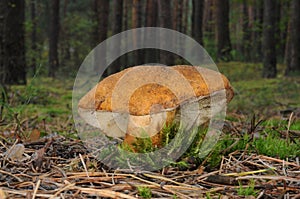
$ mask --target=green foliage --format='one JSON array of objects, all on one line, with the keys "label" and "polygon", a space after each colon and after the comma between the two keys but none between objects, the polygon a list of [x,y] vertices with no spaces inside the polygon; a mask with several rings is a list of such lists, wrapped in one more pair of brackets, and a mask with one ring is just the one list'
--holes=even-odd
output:
[{"label": "green foliage", "polygon": [[152,196],[151,189],[148,187],[147,187],[140,186],[136,188],[138,189],[138,194],[143,198],[151,198]]},{"label": "green foliage", "polygon": [[300,90],[300,79],[296,77],[290,78],[283,77],[284,69],[284,65],[278,65],[279,77],[275,79],[264,79],[257,75],[261,73],[262,68],[262,64],[255,64],[236,62],[231,62],[229,63],[222,63],[218,64],[219,70],[227,76],[231,82],[235,92],[235,96],[228,106],[229,112],[239,112],[239,114],[250,115],[256,114],[257,115],[271,116],[278,113],[282,109],[290,107],[300,107],[300,93],[295,91]]},{"label": "green foliage", "polygon": [[255,182],[254,180],[250,180],[250,181],[247,187],[243,187],[241,183],[240,184],[239,189],[237,189],[237,192],[239,196],[257,196],[258,192],[259,191],[255,190]]}]

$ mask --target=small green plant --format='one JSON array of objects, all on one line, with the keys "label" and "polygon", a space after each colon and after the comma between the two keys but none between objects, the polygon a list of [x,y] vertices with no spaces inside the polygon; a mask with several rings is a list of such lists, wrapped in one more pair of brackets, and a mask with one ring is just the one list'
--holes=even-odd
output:
[{"label": "small green plant", "polygon": [[206,192],[206,197],[207,199],[211,199],[211,196],[209,192]]},{"label": "small green plant", "polygon": [[243,187],[241,183],[239,181],[239,189],[237,191],[238,195],[241,196],[257,196],[258,191],[256,190],[255,189],[255,182],[254,180],[250,180],[250,181],[247,187]]},{"label": "small green plant", "polygon": [[136,188],[138,189],[138,194],[143,198],[151,198],[152,196],[151,189],[148,187],[141,186]]}]

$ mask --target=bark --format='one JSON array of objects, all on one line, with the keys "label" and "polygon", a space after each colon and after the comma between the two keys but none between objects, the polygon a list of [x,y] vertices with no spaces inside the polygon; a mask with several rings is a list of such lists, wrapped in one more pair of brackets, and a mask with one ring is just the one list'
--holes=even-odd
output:
[{"label": "bark", "polygon": [[[117,0],[113,0],[112,3],[112,35],[115,35],[121,32],[122,30],[122,25],[123,7],[123,1]],[[112,63],[108,69],[108,75],[113,74],[119,71],[120,71],[121,67],[121,60],[122,59],[118,58]],[[114,54],[120,54],[121,48],[121,40],[119,39],[115,39],[115,41],[113,49],[112,49]]]},{"label": "bark", "polygon": [[182,17],[182,27],[181,32],[185,34],[188,34],[189,32],[188,24],[189,14],[189,0],[183,0],[183,4],[182,7],[183,5],[182,12],[183,12]]},{"label": "bark", "polygon": [[[131,7],[130,2],[132,1],[128,0],[123,0],[123,13],[122,30],[125,31],[129,29],[129,23],[128,25],[129,17],[129,11]],[[128,67],[129,65],[129,55],[127,54],[123,55],[122,54],[121,61],[121,70],[123,70],[123,69]],[[126,48],[128,47],[124,46],[124,50],[128,49]]]},{"label": "bark", "polygon": [[30,7],[31,5],[31,18],[32,24],[31,41],[31,49],[33,53],[33,55],[31,61],[31,68],[32,68],[34,75],[36,72],[36,53],[35,53],[37,49],[37,26],[36,9],[36,0],[31,0]]},{"label": "bark", "polygon": [[243,33],[242,42],[242,50],[244,61],[250,61],[250,54],[249,56],[250,50],[251,41],[250,38],[250,34],[249,29],[250,31],[249,24],[249,17],[247,1],[245,0],[243,0],[242,7],[242,29]]},{"label": "bark", "polygon": [[[94,13],[96,24],[96,26],[94,32],[94,36],[95,44],[97,45],[106,40],[107,38],[108,27],[109,15],[109,1],[105,0],[94,0]],[[94,62],[94,70],[98,72],[103,72],[104,68],[106,65],[106,59],[103,59],[103,57],[106,57],[106,50],[103,50],[101,53],[97,47],[95,51]],[[100,70],[99,66],[103,66]],[[102,47],[106,49],[106,46]]]},{"label": "bark", "polygon": [[203,15],[204,1],[202,0],[194,0],[192,1],[193,3],[192,20],[192,36],[197,42],[203,46],[203,40],[202,25]]},{"label": "bark", "polygon": [[[146,5],[146,11],[145,26],[148,27],[157,27],[158,25],[158,4],[157,0],[147,0]],[[146,63],[158,63],[159,61],[159,50],[157,49],[147,49],[146,52],[146,57],[145,59]],[[147,37],[147,39],[151,39],[151,41],[156,42],[157,38],[156,40],[157,35],[150,35],[146,33],[145,37]]]},{"label": "bark", "polygon": [[[172,23],[171,18],[172,20],[171,11],[171,6],[170,1],[162,0],[158,0],[159,19],[159,23],[160,27],[172,29]],[[160,54],[160,60],[161,64],[169,65],[173,65],[174,61],[174,59],[171,53],[166,51],[161,51]],[[165,45],[163,38],[160,41],[161,45]],[[165,34],[164,36],[166,36]]]},{"label": "bark", "polygon": [[203,21],[203,32],[209,39],[213,39],[214,38],[215,26],[214,13],[215,5],[213,0],[205,0],[204,6]]},{"label": "bark", "polygon": [[287,65],[286,71],[286,75],[291,75],[295,73],[300,74],[300,37],[299,33],[300,29],[300,11],[299,13],[300,5],[300,1],[298,0],[292,0],[291,4],[291,8],[290,27],[290,52],[290,64]]},{"label": "bark", "polygon": [[0,3],[0,85],[9,84],[26,84],[26,71],[25,48],[25,30],[24,26],[25,18],[25,2],[17,0],[1,0]]},{"label": "bark", "polygon": [[231,59],[231,45],[229,31],[229,0],[216,0],[216,19],[217,47],[217,60],[228,61],[232,60]]},{"label": "bark", "polygon": [[275,78],[277,73],[276,64],[277,63],[276,56],[276,38],[275,34],[277,22],[276,24],[276,14],[274,11],[276,8],[276,1],[274,0],[264,0],[264,4],[263,33],[263,72],[262,76],[266,78]]},{"label": "bark", "polygon": [[[142,1],[138,0],[133,0],[132,13],[132,27],[133,29],[142,27]],[[144,54],[142,50],[137,50],[133,53],[134,59],[134,65],[139,65],[144,63]],[[142,43],[143,35],[138,35],[134,30],[133,33],[133,44],[135,48],[138,44]]]},{"label": "bark", "polygon": [[256,0],[254,4],[254,22],[251,34],[252,46],[251,60],[255,62],[261,62],[262,52],[262,36],[263,12],[263,0]]},{"label": "bark", "polygon": [[49,35],[49,67],[48,76],[54,78],[58,69],[59,65],[58,52],[59,29],[60,28],[59,21],[59,5],[60,1],[58,0],[52,0],[50,3],[50,25],[49,30],[50,28]]}]

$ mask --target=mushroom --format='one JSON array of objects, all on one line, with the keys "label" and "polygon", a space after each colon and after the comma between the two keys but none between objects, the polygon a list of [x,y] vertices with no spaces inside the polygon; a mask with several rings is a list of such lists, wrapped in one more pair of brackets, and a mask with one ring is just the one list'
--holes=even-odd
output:
[{"label": "mushroom", "polygon": [[80,100],[78,106],[79,115],[89,124],[101,129],[104,134],[111,137],[124,137],[124,142],[131,146],[135,142],[137,137],[141,138],[150,137],[154,146],[161,146],[162,138],[162,128],[171,124],[175,121],[179,121],[187,124],[194,120],[198,126],[207,121],[214,115],[221,111],[233,97],[233,90],[227,78],[220,73],[203,67],[183,65],[171,66],[173,67],[159,66],[135,66],[114,74],[105,78],[100,82],[84,96]]}]

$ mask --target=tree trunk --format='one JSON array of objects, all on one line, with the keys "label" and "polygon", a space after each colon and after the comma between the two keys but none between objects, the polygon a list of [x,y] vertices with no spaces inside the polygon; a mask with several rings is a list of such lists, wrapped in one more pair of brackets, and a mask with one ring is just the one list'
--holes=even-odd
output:
[{"label": "tree trunk", "polygon": [[[96,45],[97,45],[106,40],[107,38],[108,27],[109,13],[109,1],[105,0],[94,0],[94,13],[96,24],[94,32],[94,38]],[[106,50],[104,50],[100,52],[98,48],[96,48],[94,58],[94,67],[95,72],[103,72],[104,68],[105,65],[106,67],[106,58],[105,60],[106,54]],[[103,47],[106,49],[106,46]],[[102,66],[102,68],[98,67]]]},{"label": "tree trunk", "polygon": [[[146,10],[145,26],[148,27],[157,27],[158,25],[158,4],[157,0],[147,0],[146,7],[145,12]],[[145,59],[146,63],[158,63],[159,61],[159,53],[158,49],[147,49],[146,52],[146,57]],[[151,39],[152,41],[156,42],[156,37],[158,37],[158,35],[150,35],[146,33],[145,37],[147,37],[147,39]]]},{"label": "tree trunk", "polygon": [[217,45],[217,60],[228,61],[232,60],[231,59],[231,47],[229,29],[229,0],[216,0],[216,19]]},{"label": "tree trunk", "polygon": [[183,0],[182,3],[182,8],[183,6],[182,10],[183,14],[182,15],[182,27],[181,32],[188,35],[189,33],[189,27],[188,29],[189,25],[188,23],[189,19],[189,0]]},{"label": "tree trunk", "polygon": [[[129,17],[129,13],[130,9],[132,6],[130,5],[131,1],[132,0],[123,0],[123,14],[122,29],[123,31],[127,31],[129,28],[129,23],[128,25]],[[121,70],[122,70],[128,67],[129,65],[129,54],[126,53],[125,55],[122,55],[121,60]],[[125,45],[123,49],[127,51],[127,47]]]},{"label": "tree trunk", "polygon": [[296,73],[300,74],[300,34],[299,36],[300,28],[300,11],[299,13],[300,7],[300,1],[298,0],[292,0],[291,4],[291,8],[290,27],[290,33],[289,37],[290,41],[290,64],[287,65],[286,71],[286,75],[293,75],[291,74]]},{"label": "tree trunk", "polygon": [[59,5],[60,1],[58,0],[51,0],[50,3],[50,20],[49,43],[49,67],[48,76],[54,78],[58,69],[59,64],[58,53],[58,46],[59,30],[60,26],[59,25]]},{"label": "tree trunk", "polygon": [[203,17],[204,1],[202,0],[194,0],[192,1],[193,3],[192,20],[192,36],[197,42],[203,46],[203,41],[202,24]]},{"label": "tree trunk", "polygon": [[[171,6],[170,1],[162,0],[158,0],[159,19],[159,23],[160,27],[172,29],[172,23],[171,18],[172,20],[171,11]],[[161,51],[160,54],[160,60],[161,64],[169,65],[173,65],[174,62],[173,57],[171,53],[166,51]],[[160,41],[160,42],[162,46],[165,45],[163,38]],[[165,34],[164,36],[166,36]]]},{"label": "tree trunk", "polygon": [[280,36],[279,40],[280,42],[278,46],[278,53],[277,53],[283,62],[285,62],[285,55],[287,39],[287,35],[289,23],[289,18],[290,16],[286,13],[289,13],[290,7],[290,2],[288,1],[283,1],[285,2],[281,2],[280,11],[280,23],[279,28],[280,26]]},{"label": "tree trunk", "polygon": [[35,53],[37,50],[37,38],[36,34],[37,26],[36,9],[36,0],[31,0],[31,18],[32,24],[31,41],[31,49],[33,53],[33,55],[31,61],[31,67],[34,75],[36,72],[36,53]]},{"label": "tree trunk", "polygon": [[250,31],[249,24],[249,17],[247,1],[245,0],[243,0],[242,7],[242,27],[243,33],[242,42],[242,46],[243,60],[246,61],[250,61],[250,55],[249,55],[251,47],[250,49],[250,46],[251,43],[250,38],[250,34],[249,29]]},{"label": "tree trunk", "polygon": [[277,73],[276,64],[277,63],[276,56],[276,38],[275,34],[277,22],[276,24],[276,14],[274,11],[276,8],[276,0],[264,0],[264,4],[263,33],[263,71],[262,76],[266,78],[275,78]]},{"label": "tree trunk", "polygon": [[1,0],[0,3],[0,84],[26,84],[26,71],[25,48],[25,31],[24,27],[25,17],[25,1],[13,0]]},{"label": "tree trunk", "polygon": [[262,36],[263,12],[263,0],[256,0],[254,3],[255,6],[254,11],[254,21],[253,28],[251,33],[252,47],[251,60],[253,60],[255,62],[261,62],[262,52]]},{"label": "tree trunk", "polygon": [[[142,27],[142,1],[138,0],[133,0],[132,13],[132,27],[133,29]],[[137,50],[133,52],[134,60],[134,65],[139,65],[144,63],[144,54],[142,50]],[[144,35],[138,35],[134,30],[133,33],[133,43],[134,47],[135,47],[142,42],[143,36]]]},{"label": "tree trunk", "polygon": [[[112,35],[117,35],[115,34],[121,33],[122,29],[122,25],[123,7],[123,1],[117,0],[113,0],[111,6],[112,4],[112,15],[113,13],[112,20]],[[113,63],[112,63],[108,69],[108,75],[113,74],[121,70],[121,61],[120,57],[113,61]],[[120,38],[116,38],[115,40],[113,49],[110,50],[112,50],[114,54],[119,55],[121,50],[121,40]]]}]

